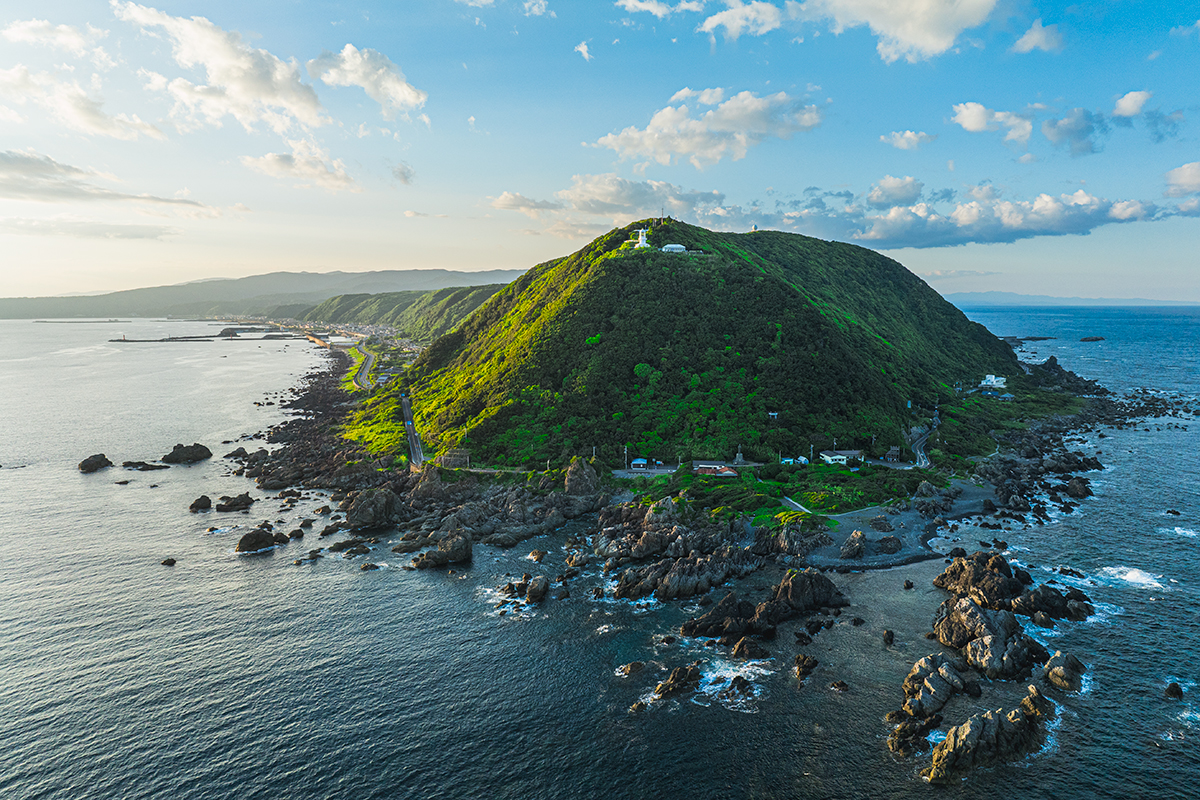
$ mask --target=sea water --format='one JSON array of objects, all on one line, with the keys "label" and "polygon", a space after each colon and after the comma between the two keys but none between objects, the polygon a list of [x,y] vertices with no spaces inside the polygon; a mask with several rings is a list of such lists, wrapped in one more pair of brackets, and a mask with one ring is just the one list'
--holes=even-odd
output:
[{"label": "sea water", "polygon": [[[471,566],[410,573],[386,546],[356,560],[331,556],[297,567],[291,562],[319,543],[306,539],[253,558],[233,552],[240,532],[266,518],[288,531],[326,499],[313,492],[293,511],[229,470],[223,444],[286,419],[279,395],[325,361],[322,351],[303,342],[109,343],[108,339],[211,333],[207,323],[140,320],[122,324],[44,324],[0,320],[0,697],[0,797],[7,798],[696,798],[924,797],[936,792],[916,772],[929,758],[893,759],[882,714],[901,704],[900,680],[931,643],[922,637],[941,595],[928,584],[942,562],[836,577],[866,625],[838,624],[805,649],[822,663],[803,686],[789,672],[796,649],[787,630],[768,646],[773,658],[744,665],[696,640],[661,641],[698,609],[694,602],[636,605],[590,598],[605,579],[594,566],[573,583],[571,598],[500,616],[494,590],[516,575],[562,572],[564,530],[505,551],[478,546]],[[1087,435],[1071,446],[1099,455],[1108,469],[1092,476],[1096,496],[1050,525],[998,533],[1039,578],[1068,565],[1088,577],[1056,580],[1083,588],[1097,603],[1097,617],[1040,634],[1049,648],[1072,651],[1091,668],[1085,692],[1066,699],[1048,747],[1020,763],[977,772],[953,795],[986,798],[1194,797],[1200,770],[1200,629],[1197,625],[1200,422],[1181,430],[1154,419],[1134,429]],[[998,335],[1058,336],[1029,348],[1118,389],[1146,386],[1196,394],[1200,315],[1175,310],[971,311]],[[701,659],[704,692],[627,711],[674,667]],[[214,460],[157,472],[123,471],[122,460],[151,460],[194,440],[214,449]],[[248,514],[189,513],[193,498],[247,492],[260,499]],[[736,673],[755,682],[755,695],[741,703],[720,702],[717,692]],[[104,451],[119,466],[82,476],[75,464]],[[764,570],[737,583],[748,597],[763,594],[774,577]],[[985,684],[982,704],[1008,705],[1012,690]],[[1182,704],[1162,698],[1170,679],[1188,691]],[[614,670],[636,659],[647,667],[626,679]],[[540,566],[524,558],[532,548],[550,551]],[[880,642],[884,627],[897,632],[892,649]],[[962,529],[964,541],[998,534]],[[846,680],[849,692],[829,691],[832,680]],[[911,593],[898,588],[906,576],[919,584]],[[363,573],[364,558],[387,566]]]}]

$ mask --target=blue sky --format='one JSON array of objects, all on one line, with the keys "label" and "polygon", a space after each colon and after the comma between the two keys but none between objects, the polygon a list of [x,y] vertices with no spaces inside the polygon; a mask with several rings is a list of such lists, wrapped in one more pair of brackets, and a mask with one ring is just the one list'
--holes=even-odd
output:
[{"label": "blue sky", "polygon": [[659,212],[717,229],[773,228],[855,243],[887,252],[943,292],[997,290],[1059,295],[1199,299],[1200,157],[1196,121],[1200,111],[1200,8],[1191,3],[1080,2],[1071,4],[993,0],[618,0],[432,0],[395,3],[70,2],[7,0],[0,18],[0,241],[4,296],[86,292],[282,270],[462,269],[522,268],[576,249],[611,227]]}]

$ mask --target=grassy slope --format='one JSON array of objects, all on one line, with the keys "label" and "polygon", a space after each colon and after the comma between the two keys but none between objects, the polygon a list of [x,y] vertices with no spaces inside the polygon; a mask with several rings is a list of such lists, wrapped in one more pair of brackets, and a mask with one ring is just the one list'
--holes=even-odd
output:
[{"label": "grassy slope", "polygon": [[[618,460],[621,446],[663,458],[728,456],[741,444],[748,455],[807,451],[806,443],[836,436],[843,445],[878,435],[878,445],[899,443],[901,427],[910,420],[905,401],[934,403],[950,381],[1017,370],[1012,352],[897,263],[866,249],[782,233],[720,234],[674,222],[651,233],[652,244],[680,243],[718,255],[699,257],[630,250],[624,244],[637,224],[610,232],[573,255],[537,266],[502,290],[453,333],[435,342],[405,377],[422,435],[438,447],[462,445],[491,462],[524,463],[599,447],[603,456]],[[374,426],[389,426],[385,411],[393,405],[384,395],[359,416],[360,439]],[[373,435],[374,447],[402,446]],[[767,411],[779,411],[778,421],[769,421]]]},{"label": "grassy slope", "polygon": [[452,330],[503,286],[503,284],[476,287],[458,287],[422,292],[415,291],[378,294],[362,294],[342,295],[329,299],[307,312],[301,319],[309,321],[343,324],[384,325],[395,327],[411,338],[430,341]]}]

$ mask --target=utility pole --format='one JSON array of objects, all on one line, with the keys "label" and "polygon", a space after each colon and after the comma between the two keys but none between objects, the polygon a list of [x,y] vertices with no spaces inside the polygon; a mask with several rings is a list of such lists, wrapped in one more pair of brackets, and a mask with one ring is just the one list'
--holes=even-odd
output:
[{"label": "utility pole", "polygon": [[627,471],[629,467],[628,458],[628,448],[627,443],[624,447],[624,462],[625,466],[624,467]]}]

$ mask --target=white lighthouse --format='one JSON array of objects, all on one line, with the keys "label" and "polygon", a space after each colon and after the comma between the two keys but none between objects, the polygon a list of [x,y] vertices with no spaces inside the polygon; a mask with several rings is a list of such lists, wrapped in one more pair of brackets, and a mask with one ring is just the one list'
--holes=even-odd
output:
[{"label": "white lighthouse", "polygon": [[648,229],[642,229],[634,231],[638,234],[638,241],[634,249],[642,248],[646,248],[650,247],[647,241]]}]

